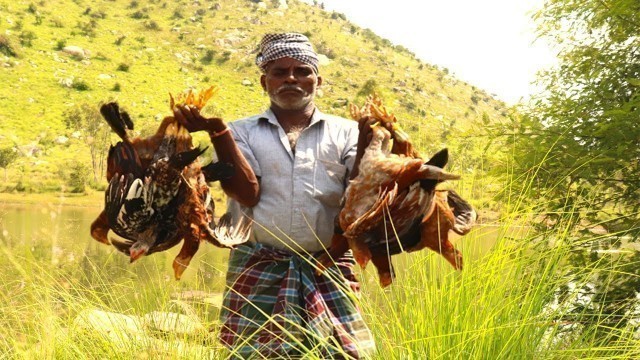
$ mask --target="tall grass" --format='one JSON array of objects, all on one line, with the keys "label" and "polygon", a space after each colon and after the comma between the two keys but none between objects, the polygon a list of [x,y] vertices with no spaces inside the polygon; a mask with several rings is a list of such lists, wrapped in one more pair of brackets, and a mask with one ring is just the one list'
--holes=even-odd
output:
[{"label": "tall grass", "polygon": [[[526,228],[517,236],[511,236],[518,224],[510,223],[495,227],[495,243],[489,250],[481,243],[491,237],[479,231],[464,238],[459,244],[467,260],[463,271],[456,272],[435,253],[425,251],[401,256],[394,260],[398,269],[395,283],[386,290],[380,289],[372,267],[362,273],[363,287],[360,305],[379,347],[375,359],[518,359],[635,358],[640,355],[632,331],[624,329],[611,333],[608,347],[602,334],[595,331],[570,332],[584,321],[600,321],[598,314],[584,312],[584,318],[574,317],[571,323],[558,320],[578,295],[573,293],[560,300],[556,294],[558,289],[570,282],[579,286],[589,281],[596,268],[584,268],[570,279],[564,277],[572,265],[565,262],[570,247],[563,240],[563,233],[536,237]],[[188,335],[173,333],[133,333],[125,328],[114,333],[103,333],[79,328],[76,318],[85,310],[97,309],[135,316],[157,310],[176,311],[170,295],[181,286],[164,278],[168,270],[162,261],[152,262],[142,271],[114,278],[110,267],[126,265],[117,254],[100,265],[84,259],[84,265],[71,268],[36,259],[30,250],[3,244],[1,253],[3,258],[0,286],[0,350],[5,358],[27,359],[130,358],[225,358],[227,354],[217,343],[215,325],[217,312],[206,306],[192,308],[198,319],[214,331]],[[206,282],[198,281],[194,287],[207,291]]]}]

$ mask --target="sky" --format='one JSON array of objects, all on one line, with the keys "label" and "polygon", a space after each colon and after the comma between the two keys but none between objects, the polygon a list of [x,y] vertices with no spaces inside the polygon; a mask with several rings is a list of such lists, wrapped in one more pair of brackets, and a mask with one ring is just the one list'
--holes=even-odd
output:
[{"label": "sky", "polygon": [[536,40],[534,23],[531,17],[532,11],[540,8],[545,0],[317,0],[325,4],[325,10],[334,10],[345,14],[348,20],[364,28],[368,28],[397,45],[405,46],[425,62],[447,68],[456,77],[484,90],[511,105],[526,99],[538,90],[531,83],[535,78],[536,72],[555,63],[555,53],[541,40]]}]

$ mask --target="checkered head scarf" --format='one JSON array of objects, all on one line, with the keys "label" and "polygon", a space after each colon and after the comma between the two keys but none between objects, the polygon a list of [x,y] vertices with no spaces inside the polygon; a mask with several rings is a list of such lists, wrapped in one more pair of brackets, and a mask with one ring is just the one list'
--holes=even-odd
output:
[{"label": "checkered head scarf", "polygon": [[317,75],[318,71],[318,57],[307,37],[298,33],[278,33],[276,34],[266,34],[263,38],[259,46],[258,54],[256,58],[256,63],[264,73],[266,70],[266,65],[271,61],[285,57],[289,57],[297,60],[311,66]]}]

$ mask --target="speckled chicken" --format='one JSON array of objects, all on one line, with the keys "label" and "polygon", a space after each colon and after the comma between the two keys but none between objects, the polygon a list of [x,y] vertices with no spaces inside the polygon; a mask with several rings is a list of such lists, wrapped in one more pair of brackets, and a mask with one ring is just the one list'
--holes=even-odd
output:
[{"label": "speckled chicken", "polygon": [[[449,241],[447,233],[451,229],[468,232],[476,217],[473,209],[453,191],[455,202],[450,202],[446,192],[436,192],[436,185],[445,180],[454,180],[460,177],[442,170],[448,160],[448,152],[445,148],[425,162],[410,143],[408,135],[400,129],[394,116],[388,113],[378,98],[370,97],[362,108],[352,108],[352,118],[374,117],[378,122],[372,129],[372,137],[360,162],[358,175],[349,183],[343,201],[343,207],[337,219],[336,230],[328,252],[319,258],[320,264],[325,267],[331,264],[331,260],[339,257],[351,248],[358,263],[364,268],[370,260],[378,270],[381,286],[388,286],[394,277],[390,257],[403,251],[414,251],[426,247],[441,253],[457,270],[462,268],[462,257]],[[459,212],[457,217],[452,208]]]},{"label": "speckled chicken", "polygon": [[[219,247],[230,247],[247,240],[247,230],[243,227],[230,228],[228,221],[222,221],[216,226],[213,219],[213,204],[207,183],[230,176],[234,168],[228,164],[214,163],[201,168],[198,158],[205,149],[193,149],[190,133],[172,117],[165,118],[154,135],[147,138],[131,138],[127,131],[133,129],[133,124],[127,113],[120,110],[116,102],[101,106],[102,115],[122,140],[109,150],[107,176],[109,186],[105,194],[105,209],[91,226],[91,234],[97,240],[104,243],[112,243],[117,249],[130,256],[132,262],[144,256],[173,247],[184,239],[183,245],[173,264],[175,278],[179,279],[199,247],[201,241],[205,240]],[[181,103],[201,108],[213,93],[213,88],[196,95],[191,92],[177,100]],[[172,97],[171,106],[177,105]]]}]

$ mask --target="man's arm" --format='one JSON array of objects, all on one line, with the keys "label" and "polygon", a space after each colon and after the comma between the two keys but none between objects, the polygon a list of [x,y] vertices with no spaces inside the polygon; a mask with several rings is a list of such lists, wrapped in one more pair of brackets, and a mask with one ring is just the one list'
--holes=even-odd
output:
[{"label": "man's arm", "polygon": [[186,127],[189,132],[206,131],[209,133],[213,145],[219,161],[226,163],[234,164],[234,175],[227,179],[221,180],[221,185],[226,194],[237,201],[244,206],[251,207],[255,206],[259,200],[259,183],[252,169],[235,142],[227,126],[221,118],[206,118],[201,115],[196,107],[187,106],[179,106],[174,108],[174,116],[176,120]]}]

